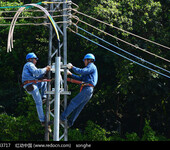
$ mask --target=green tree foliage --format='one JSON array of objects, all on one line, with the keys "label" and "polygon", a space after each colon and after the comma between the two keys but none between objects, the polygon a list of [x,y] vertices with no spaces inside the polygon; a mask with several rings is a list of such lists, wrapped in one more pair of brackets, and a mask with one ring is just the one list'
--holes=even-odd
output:
[{"label": "green tree foliage", "polygon": [[154,135],[156,134],[155,131],[153,131],[149,124],[151,122],[146,120],[145,121],[145,127],[143,128],[144,134],[142,138],[142,141],[158,141],[158,138]]},{"label": "green tree foliage", "polygon": [[[84,66],[82,59],[85,54],[89,52],[94,53],[99,74],[99,80],[92,99],[88,103],[76,121],[74,128],[69,130],[69,140],[102,140],[106,141],[113,140],[132,140],[136,141],[141,140],[166,140],[165,136],[170,139],[170,101],[170,87],[168,79],[154,73],[137,65],[108,52],[68,31],[68,61],[79,68]],[[30,96],[26,95],[24,91],[20,86],[20,80],[23,66],[25,63],[25,57],[28,52],[35,52],[40,58],[36,67],[43,67],[47,65],[48,45],[48,28],[44,26],[16,26],[14,33],[14,50],[10,53],[6,53],[6,46],[9,28],[0,26],[0,114],[0,136],[0,140],[43,140],[44,129],[40,126],[34,102]],[[94,0],[72,0],[77,3],[80,11],[110,24],[157,42],[170,47],[169,20],[169,0],[102,0],[98,1]],[[170,53],[168,50],[134,37],[128,34],[102,24],[81,15],[77,13],[76,15],[82,20],[87,22],[111,34],[149,51],[166,58],[169,59]],[[169,64],[159,59],[140,51],[91,28],[79,21],[79,26],[128,51],[168,70],[170,70]],[[19,6],[28,3],[37,3],[37,0],[14,0],[10,1],[0,1],[0,7],[7,6]],[[4,13],[0,12],[0,24],[8,24],[12,20],[2,18],[6,17],[13,17],[15,13]],[[44,21],[43,19],[18,19],[17,23],[30,23],[28,22],[40,23]],[[69,84],[69,89],[72,93],[69,100],[77,94],[79,89],[78,85]],[[25,12],[21,16],[43,16],[43,13]],[[110,48],[124,55],[127,55],[95,39],[93,40]],[[79,30],[79,33],[89,36]],[[17,10],[17,8],[11,10]],[[77,21],[73,19],[73,22]]]},{"label": "green tree foliage", "polygon": [[[43,138],[44,132],[43,128],[39,122],[38,120],[38,116],[36,111],[36,107],[34,101],[30,95],[27,95],[27,97],[25,97],[23,102],[19,102],[18,106],[16,110],[16,112],[20,115],[17,117],[9,115],[6,113],[1,113],[0,116],[0,129],[1,133],[0,140],[3,141],[34,141],[36,140],[41,141],[45,138]],[[35,136],[32,135],[37,135]]]},{"label": "green tree foliage", "polygon": [[[123,130],[131,132],[135,129],[141,134],[144,123],[144,117],[152,118],[154,127],[161,127],[165,122],[167,130],[169,128],[166,123],[169,119],[166,118],[162,111],[162,100],[166,100],[166,107],[169,107],[168,99],[169,91],[169,84],[168,79],[158,76],[154,73],[142,68],[141,67],[119,57],[111,54],[98,47],[94,49],[88,49],[86,46],[86,52],[93,52],[97,57],[97,61],[96,63],[99,69],[99,80],[97,92],[91,101],[86,112],[84,113],[93,112],[95,118],[99,118],[97,122],[102,122],[103,126],[114,128],[111,122],[116,122],[117,119],[121,121]],[[116,26],[147,38],[169,46],[169,39],[164,36],[169,32],[163,32],[168,29],[167,22],[168,18],[163,20],[165,8],[167,6],[160,1],[152,1],[154,0],[145,1],[131,0],[121,1],[102,0],[98,3],[92,2],[90,6],[87,10],[82,10],[94,17]],[[89,22],[95,26],[121,38],[129,42],[137,45],[147,50],[155,53],[161,56],[168,58],[169,52],[162,48],[133,37],[123,32],[121,32],[109,27],[103,26],[94,21],[82,18],[86,21]],[[131,47],[102,34],[97,32],[86,26],[82,25],[88,30],[100,35],[101,37],[122,48],[156,64],[168,69],[169,67],[167,63],[157,59]],[[158,116],[162,118],[160,124],[156,121]],[[162,131],[166,134],[168,132]],[[77,49],[83,49],[81,47]],[[86,5],[85,1],[83,4]]]}]

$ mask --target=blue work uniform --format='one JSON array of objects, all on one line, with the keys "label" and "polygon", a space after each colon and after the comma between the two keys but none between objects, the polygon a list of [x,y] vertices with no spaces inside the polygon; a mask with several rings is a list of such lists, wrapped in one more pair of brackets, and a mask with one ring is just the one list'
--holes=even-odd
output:
[{"label": "blue work uniform", "polygon": [[72,113],[72,114],[68,121],[68,126],[71,127],[74,123],[76,119],[86,104],[90,99],[92,97],[94,88],[96,86],[98,79],[98,73],[97,68],[94,63],[89,63],[85,68],[81,69],[82,68],[73,67],[72,69],[75,73],[80,75],[80,76],[73,74],[72,75],[72,76],[74,79],[82,81],[86,83],[92,84],[94,87],[90,86],[84,86],[81,92],[72,99],[70,103],[65,110],[61,115],[60,119],[63,121],[65,121],[70,114]]},{"label": "blue work uniform", "polygon": [[[31,94],[35,102],[37,110],[38,115],[40,122],[44,122],[45,120],[44,112],[43,111],[42,98],[46,98],[46,95],[44,94],[47,89],[47,82],[38,82],[40,83],[33,84],[33,89],[34,87],[33,91],[27,91],[26,88],[29,85],[33,83],[29,83],[23,86],[23,88],[30,94]],[[26,82],[24,81],[33,80],[37,80],[43,77],[43,76],[46,72],[46,68],[40,69],[36,68],[36,67],[32,62],[28,62],[24,65],[22,75],[22,83]],[[39,89],[41,89],[41,93],[40,95]]]}]

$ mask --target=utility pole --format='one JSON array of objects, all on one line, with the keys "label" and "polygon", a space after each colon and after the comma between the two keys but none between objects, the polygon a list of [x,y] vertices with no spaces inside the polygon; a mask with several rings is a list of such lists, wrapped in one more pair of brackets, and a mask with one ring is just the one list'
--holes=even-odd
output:
[{"label": "utility pole", "polygon": [[58,43],[58,50],[57,55],[55,59],[55,91],[54,96],[55,94],[54,101],[54,126],[53,137],[53,141],[59,141],[59,134],[60,118],[60,73],[61,61],[60,46],[60,40]]},{"label": "utility pole", "polygon": [[[65,3],[63,3],[63,22],[64,20],[63,25],[63,49],[64,61],[64,65],[67,65],[67,23],[65,23],[67,20],[67,12],[66,7],[67,9],[67,4]],[[67,91],[67,68],[65,68],[64,71],[64,91]],[[64,135],[65,133],[64,140],[67,141],[68,141],[68,135],[67,122],[67,118],[65,122]],[[66,109],[67,105],[67,95],[64,95],[64,110]],[[66,0],[63,1],[66,2]]]},{"label": "utility pole", "polygon": [[[57,29],[60,33],[60,39],[62,39],[61,45],[59,40],[57,44],[57,50],[54,46],[53,41],[53,37],[55,37],[53,31],[53,27],[51,24],[49,27],[49,44],[48,61],[48,65],[52,65],[52,59],[56,54],[55,61],[55,86],[54,91],[51,91],[51,84],[49,83],[48,85],[46,94],[49,96],[47,96],[46,109],[46,114],[45,133],[45,141],[49,141],[50,137],[48,126],[48,122],[50,121],[50,114],[54,119],[54,120],[53,141],[58,141],[64,138],[64,141],[68,141],[68,136],[67,121],[65,121],[65,123],[62,127],[64,128],[64,132],[61,136],[59,135],[60,123],[59,124],[60,116],[60,112],[61,108],[60,101],[60,94],[64,95],[64,106],[63,104],[64,110],[65,110],[67,106],[67,95],[70,95],[70,92],[68,92],[67,83],[67,67],[66,69],[67,61],[67,37],[68,15],[71,15],[71,11],[67,9],[72,7],[71,6],[71,0],[49,0],[49,2],[57,2],[55,3],[49,3],[49,7],[51,16],[53,16],[53,10],[62,9],[63,9],[62,13],[63,17],[63,29],[61,30],[59,26],[56,24]],[[64,91],[61,90],[61,77],[60,79],[61,73],[61,67],[65,68],[64,69]],[[60,49],[63,45],[63,67],[61,64],[61,54]],[[50,108],[50,104],[51,106],[54,102],[54,114]],[[51,73],[48,73],[48,78],[51,78]],[[52,101],[51,99],[52,95],[54,95],[54,99]],[[59,6],[63,4],[62,8]]]}]

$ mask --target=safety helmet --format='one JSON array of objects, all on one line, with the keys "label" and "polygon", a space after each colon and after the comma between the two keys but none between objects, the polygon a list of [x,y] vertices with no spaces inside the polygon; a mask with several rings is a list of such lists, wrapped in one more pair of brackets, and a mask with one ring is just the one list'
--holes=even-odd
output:
[{"label": "safety helmet", "polygon": [[36,58],[34,59],[38,60],[38,57],[34,54],[36,53],[28,53],[26,57],[26,61],[27,60],[31,58]]},{"label": "safety helmet", "polygon": [[89,53],[85,55],[83,61],[86,59],[93,59],[95,62],[95,56],[93,54]]}]

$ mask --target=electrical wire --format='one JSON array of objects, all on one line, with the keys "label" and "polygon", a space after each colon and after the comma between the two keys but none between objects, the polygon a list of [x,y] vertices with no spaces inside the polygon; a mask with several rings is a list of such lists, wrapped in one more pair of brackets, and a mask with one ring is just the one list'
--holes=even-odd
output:
[{"label": "electrical wire", "polygon": [[170,63],[170,60],[167,59],[153,53],[139,47],[135,45],[121,39],[108,33],[103,30],[99,29],[96,27],[90,24],[79,19],[79,20],[77,18],[76,19],[74,15],[73,18],[77,20],[80,22],[81,22],[91,27],[92,28],[97,30],[107,35],[120,41],[133,47],[147,53],[158,58]]},{"label": "electrical wire", "polygon": [[[48,17],[45,15],[43,16],[35,16],[37,17],[32,16],[22,17],[18,17],[18,19],[45,19]],[[8,20],[13,19],[13,17],[1,17],[0,20]],[[66,16],[71,16],[69,15],[56,15],[51,17],[56,18]]]},{"label": "electrical wire", "polygon": [[168,73],[170,73],[170,71],[167,70],[152,63],[137,56],[131,53],[126,51],[121,48],[118,47],[103,39],[93,34],[78,26],[76,27],[81,30],[94,37],[110,45],[115,48],[119,49],[119,50],[124,52],[132,56],[141,61],[149,64],[164,71]]},{"label": "electrical wire", "polygon": [[11,23],[11,24],[8,36],[7,48],[7,52],[11,51],[13,47],[13,35],[14,29],[17,19],[22,11],[28,6],[36,7],[42,10],[48,17],[51,22],[52,25],[55,31],[57,38],[58,42],[60,42],[59,34],[57,28],[53,19],[47,10],[41,6],[36,4],[26,4],[25,7],[21,7],[17,12],[14,17]]},{"label": "electrical wire", "polygon": [[[66,8],[64,9],[52,10],[48,10],[48,12],[53,12],[53,13],[57,12],[61,12],[65,10],[72,10],[72,8]],[[25,12],[44,12],[41,10],[27,9],[25,10],[23,11]],[[17,11],[18,10],[14,11],[0,11],[0,13],[16,13]]]},{"label": "electrical wire", "polygon": [[[15,26],[29,26],[29,25],[33,26],[37,26],[48,25],[52,23],[17,23],[19,24],[15,24]],[[58,24],[67,23],[72,23],[69,21],[58,21],[54,23]],[[7,27],[5,26],[9,26],[12,24],[0,24],[0,26],[2,26]]]},{"label": "electrical wire", "polygon": [[127,57],[112,50],[94,41],[86,37],[81,34],[74,32],[72,32],[79,36],[97,45],[115,54],[128,60],[145,68],[156,73],[165,77],[170,78],[170,76],[167,75],[158,71],[144,65],[131,59]]},{"label": "electrical wire", "polygon": [[117,27],[107,23],[101,20],[95,18],[86,14],[76,10],[77,9],[73,9],[74,12],[75,10],[75,12],[80,14],[84,16],[94,20],[98,22],[102,23],[106,25],[116,29],[129,34],[136,37],[151,43],[159,46],[170,50],[170,47],[166,46],[163,45],[158,43],[145,38],[130,32]]},{"label": "electrical wire", "polygon": [[[75,12],[90,18],[94,20],[109,26],[121,31],[125,32],[139,38],[157,45],[161,46],[165,48],[165,46],[155,42],[149,40],[137,35],[119,28],[104,22],[100,20],[93,17],[87,15],[74,9],[70,9],[72,10],[76,11]],[[91,35],[114,47],[117,48],[122,51],[140,60],[160,69],[169,73],[170,73],[170,71],[167,70],[154,64],[147,61],[141,58],[126,51],[104,40],[97,36],[92,34],[89,32],[85,30],[80,27],[78,27],[78,28]],[[77,20],[101,32],[117,39],[125,43],[141,50],[142,49],[143,51],[148,53],[154,56],[164,60],[170,62],[170,60],[168,60],[164,58],[152,53],[145,50],[130,43],[123,40],[108,33],[89,24],[81,20]],[[13,17],[13,26],[12,24],[11,29],[12,33],[13,33],[14,27],[16,25],[42,25],[51,24],[49,23],[37,23],[39,24],[34,23],[20,24],[16,24],[16,20],[19,18],[24,18],[24,19],[29,18],[31,17],[18,17],[21,12],[27,7],[24,6],[17,6],[20,7],[25,7],[22,9],[19,10],[21,11],[17,11],[18,13],[17,12],[14,19]],[[54,28],[55,29],[56,29],[54,23],[55,25],[55,23],[51,16],[47,16],[50,20]],[[93,43],[104,48],[108,50],[108,48],[104,46],[93,41]],[[65,2],[40,2],[43,3],[56,3],[60,4],[63,3],[67,3]],[[31,18],[37,19],[42,18],[46,18],[45,16],[41,16],[39,17],[33,17]],[[10,34],[9,35],[13,41],[13,35],[14,34]],[[12,19],[12,17],[7,17],[4,19]],[[0,24],[0,26],[2,25],[6,26],[10,24]],[[130,60],[138,64],[139,63],[128,58]],[[91,40],[86,37],[86,39],[92,42],[92,40]],[[157,73],[159,73],[155,70],[151,70],[153,71]],[[63,21],[59,22],[55,22],[58,23],[63,23]],[[119,56],[121,56],[122,57],[124,55],[119,54]],[[79,32],[78,34],[77,32],[76,34],[80,36]],[[85,38],[82,34],[81,37]],[[12,41],[12,44],[11,42],[13,48],[13,43]],[[69,3],[73,3],[71,2],[66,2]],[[127,57],[124,56],[124,58],[127,58]],[[58,16],[62,16],[64,15],[60,15]],[[59,38],[58,34],[57,37],[58,38]],[[30,5],[32,7],[29,3],[28,6]],[[54,31],[58,32],[57,30]],[[166,76],[165,74],[162,75]],[[74,17],[73,17],[73,18],[77,19]],[[78,8],[78,5],[77,6]]]}]

